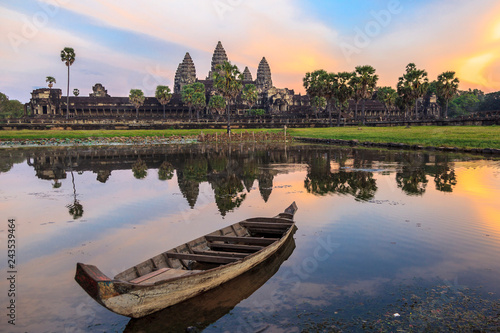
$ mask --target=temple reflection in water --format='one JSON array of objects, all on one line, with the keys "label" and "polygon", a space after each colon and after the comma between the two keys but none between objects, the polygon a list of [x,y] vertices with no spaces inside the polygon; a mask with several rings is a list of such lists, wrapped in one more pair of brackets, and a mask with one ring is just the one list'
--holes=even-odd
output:
[{"label": "temple reflection in water", "polygon": [[[288,172],[282,168],[273,168],[274,164],[301,165],[307,168],[307,175],[304,181],[306,191],[320,196],[330,194],[349,195],[360,201],[372,200],[377,190],[377,181],[374,177],[375,172],[394,173],[397,185],[406,195],[417,196],[423,195],[433,179],[435,187],[438,191],[451,192],[457,183],[452,157],[445,154],[432,154],[424,152],[361,150],[349,148],[337,148],[317,146],[298,146],[286,147],[282,145],[269,146],[238,144],[229,146],[184,145],[126,147],[80,147],[5,151],[1,154],[3,162],[0,171],[6,172],[16,163],[26,162],[29,166],[33,167],[39,179],[51,180],[54,188],[60,185],[59,180],[64,179],[71,175],[74,183],[73,173],[92,172],[96,174],[96,180],[105,184],[116,170],[131,170],[135,178],[158,177],[159,182],[171,179],[176,175],[179,190],[192,208],[196,206],[200,190],[200,183],[208,183],[212,188],[217,206],[222,215],[240,206],[249,192],[258,189],[263,200],[267,202],[273,191],[273,180],[276,175]],[[68,207],[74,217],[80,216],[83,212],[76,198],[75,187],[75,200]]]}]

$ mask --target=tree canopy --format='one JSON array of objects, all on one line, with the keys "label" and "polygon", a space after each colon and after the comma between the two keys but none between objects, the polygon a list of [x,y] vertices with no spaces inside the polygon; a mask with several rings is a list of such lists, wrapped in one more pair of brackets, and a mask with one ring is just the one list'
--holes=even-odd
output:
[{"label": "tree canopy", "polygon": [[18,118],[23,117],[24,113],[24,105],[20,102],[17,100],[10,100],[9,97],[4,94],[0,92],[0,119],[13,118]]},{"label": "tree canopy", "polygon": [[155,96],[156,98],[163,107],[163,118],[165,118],[165,105],[171,100],[172,96],[172,95],[171,91],[169,87],[164,85],[159,85],[156,87]]},{"label": "tree canopy", "polygon": [[143,91],[140,89],[131,89],[129,95],[129,101],[133,104],[136,109],[136,119],[138,116],[138,109],[143,105],[145,101],[145,97]]}]

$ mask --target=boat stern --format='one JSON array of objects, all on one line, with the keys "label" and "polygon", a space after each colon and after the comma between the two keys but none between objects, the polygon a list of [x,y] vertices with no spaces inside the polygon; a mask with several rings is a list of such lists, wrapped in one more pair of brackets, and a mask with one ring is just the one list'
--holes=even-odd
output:
[{"label": "boat stern", "polygon": [[95,266],[77,263],[75,278],[76,282],[96,301],[103,305],[103,300],[116,296],[119,294],[114,287],[113,281],[110,279]]}]

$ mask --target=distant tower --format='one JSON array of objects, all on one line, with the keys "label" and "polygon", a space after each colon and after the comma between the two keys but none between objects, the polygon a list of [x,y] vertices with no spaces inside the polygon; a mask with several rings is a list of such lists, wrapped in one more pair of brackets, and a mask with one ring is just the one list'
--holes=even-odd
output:
[{"label": "distant tower", "polygon": [[259,64],[257,72],[256,86],[257,88],[265,91],[271,88],[272,86],[272,80],[270,67],[265,57],[263,57],[263,58]]},{"label": "distant tower", "polygon": [[174,85],[174,93],[181,93],[183,86],[196,82],[196,71],[194,63],[189,53],[186,54],[183,60],[179,65],[176,72],[175,76]]},{"label": "distant tower", "polygon": [[228,59],[227,55],[223,47],[221,42],[219,41],[215,49],[212,59],[211,65],[211,69],[207,77],[207,80],[213,80],[213,75],[215,72],[217,64],[221,64],[228,60]]},{"label": "distant tower", "polygon": [[245,69],[243,73],[243,81],[253,81],[251,72],[250,71],[247,66],[246,68],[245,66]]}]

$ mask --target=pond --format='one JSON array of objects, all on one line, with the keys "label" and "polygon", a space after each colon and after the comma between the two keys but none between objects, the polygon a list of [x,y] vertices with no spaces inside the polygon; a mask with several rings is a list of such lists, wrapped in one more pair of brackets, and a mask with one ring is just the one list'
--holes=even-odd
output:
[{"label": "pond", "polygon": [[[207,332],[329,332],[384,331],[459,330],[472,327],[495,330],[500,326],[500,162],[478,156],[417,151],[378,150],[314,145],[270,145],[234,144],[229,146],[189,145],[32,148],[34,149],[0,149],[0,197],[2,254],[0,283],[2,316],[1,330],[7,332],[185,332],[187,328]],[[111,277],[127,268],[185,242],[249,217],[272,216],[283,211],[294,200],[297,204],[295,241],[285,251],[262,267],[206,295],[139,320],[133,320],[110,312],[92,300],[74,280],[76,262],[94,264]],[[12,232],[15,236],[15,266],[9,268],[7,241]],[[15,326],[9,324],[10,303],[15,302]],[[8,224],[10,218],[15,224],[14,231]]]}]

